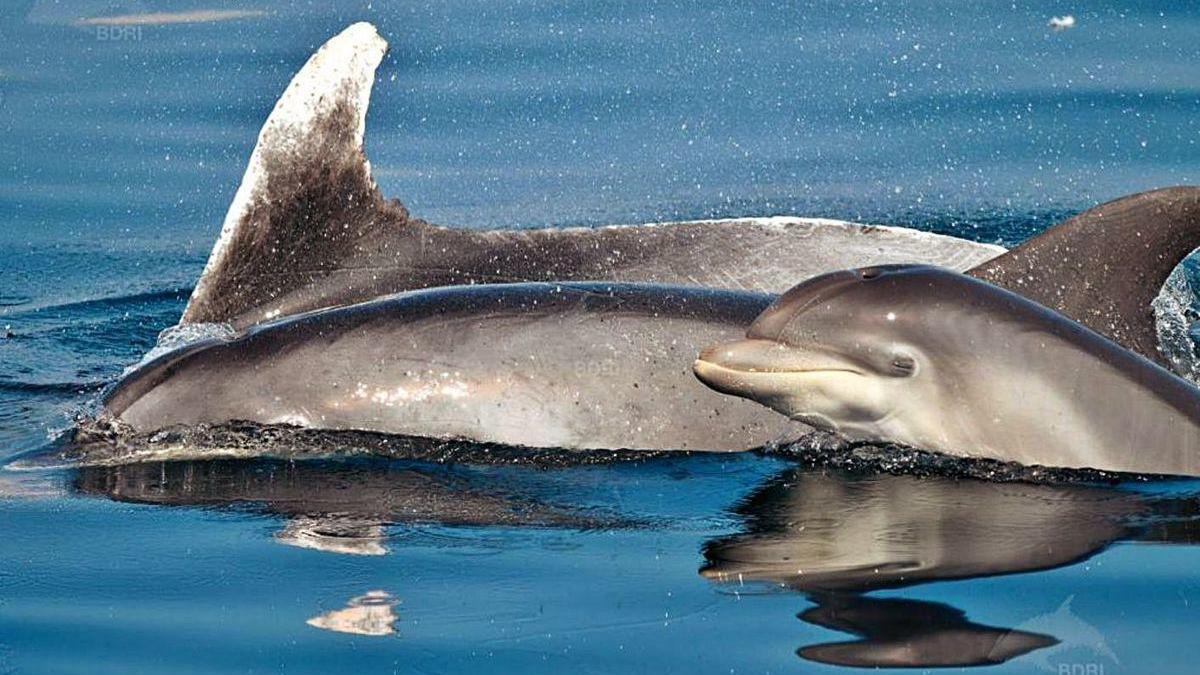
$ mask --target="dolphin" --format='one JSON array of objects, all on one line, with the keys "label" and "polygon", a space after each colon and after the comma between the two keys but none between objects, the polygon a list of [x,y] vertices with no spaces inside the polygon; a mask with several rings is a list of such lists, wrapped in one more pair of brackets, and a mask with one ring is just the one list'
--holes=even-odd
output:
[{"label": "dolphin", "polygon": [[[387,46],[372,25],[353,24],[320,48],[294,78],[266,121],[210,257],[186,307],[180,324],[224,323],[243,333],[231,343],[209,339],[133,370],[104,400],[103,415],[138,431],[242,420],[323,429],[367,431],[537,447],[738,450],[775,440],[781,427],[766,412],[737,407],[696,387],[685,368],[656,370],[667,331],[677,331],[671,345],[684,351],[726,338],[731,313],[665,318],[663,308],[685,296],[712,297],[677,285],[730,288],[721,307],[762,308],[764,291],[780,291],[802,279],[844,267],[889,262],[924,262],[1005,279],[1015,269],[1014,285],[1040,272],[1027,262],[1046,247],[1035,241],[1006,253],[999,247],[913,230],[806,219],[778,218],[585,228],[478,230],[432,226],[380,194],[363,151],[365,120],[374,77]],[[673,287],[618,285],[639,299],[624,306],[625,336],[583,331],[583,325],[604,326],[598,315],[533,341],[512,335],[536,323],[546,330],[550,286],[514,287],[500,295],[526,297],[493,314],[486,307],[495,289],[468,290],[500,281],[599,279],[666,284]],[[444,389],[405,374],[397,381],[361,356],[405,335],[405,308],[417,308],[425,335],[454,335],[468,315],[487,327],[468,355],[442,359],[441,350],[455,339],[415,340],[402,356],[428,376],[434,362],[470,363],[473,382],[507,379],[508,400],[489,407],[488,388]],[[1180,188],[1138,198],[1125,210],[1103,205],[1058,227],[1074,232],[1081,221],[1104,239],[1123,234],[1121,223],[1134,220],[1146,231],[1186,232],[1193,215],[1185,208],[1191,189]],[[297,354],[311,355],[348,316],[374,315],[371,345],[339,364],[315,356],[338,386],[364,385],[354,393],[379,399],[331,411],[324,408],[335,398],[321,392]],[[1057,308],[1070,315],[1095,315],[1096,293],[1067,297]],[[514,359],[538,357],[539,349],[556,356],[540,360],[542,382],[530,387]],[[474,308],[439,320],[427,303],[434,297]],[[1155,333],[1148,309],[1124,324],[1138,335]],[[544,384],[551,380],[592,402],[583,406]],[[584,345],[584,361],[571,360],[567,344]],[[646,379],[631,370],[635,363],[653,363]],[[1162,281],[1152,273],[1144,286],[1156,294]],[[596,363],[621,377],[595,377]],[[285,335],[287,348],[274,349],[269,341]],[[452,283],[467,287],[456,291],[429,290]],[[418,396],[399,404],[395,391]],[[395,335],[382,328],[390,311]],[[654,394],[632,388],[652,383]],[[686,420],[685,410],[706,420]],[[705,304],[692,301],[685,314]],[[1152,344],[1143,353],[1158,357]],[[431,295],[395,296],[406,291]]]},{"label": "dolphin", "polygon": [[371,24],[358,22],[325,43],[295,75],[264,124],[209,259],[182,316],[181,323],[227,323],[240,330],[264,321],[317,309],[352,304],[408,290],[449,285],[532,281],[611,280],[721,287],[779,293],[801,279],[846,267],[893,262],[921,262],[966,270],[1005,252],[1002,247],[904,228],[785,217],[731,219],[623,226],[485,230],[433,225],[411,215],[399,201],[386,199],[377,187],[363,148],[365,122],[376,71],[388,46]]},{"label": "dolphin", "polygon": [[264,123],[214,247],[184,311],[180,323],[226,323],[238,330],[288,315],[366,301],[407,290],[457,284],[576,280],[612,280],[720,287],[778,293],[807,278],[842,269],[891,263],[926,263],[962,271],[1021,294],[1062,313],[1154,361],[1169,363],[1159,350],[1159,324],[1150,305],[1180,261],[1200,246],[1200,186],[1178,186],[1137,193],[1088,209],[1006,252],[1003,247],[905,228],[796,217],[743,218],[596,227],[486,229],[436,226],[412,215],[400,201],[382,196],[363,148],[366,119],[376,71],[389,46],[370,23],[356,23],[329,40],[299,70]]},{"label": "dolphin", "polygon": [[444,287],[415,291],[372,302],[305,314],[256,327],[229,340],[211,338],[168,353],[134,370],[104,396],[102,416],[143,435],[167,428],[242,421],[328,430],[360,430],[541,448],[730,451],[746,450],[805,433],[805,428],[751,402],[728,399],[702,386],[689,374],[695,350],[707,343],[735,338],[774,296],[742,291],[618,283],[533,283]]},{"label": "dolphin", "polygon": [[806,281],[787,292],[753,322],[743,339],[705,348],[693,366],[699,379],[717,391],[756,400],[792,418],[858,441],[896,443],[946,454],[1046,466],[1150,474],[1200,475],[1200,390],[1178,376],[1056,312],[999,287],[951,271],[925,266],[885,266],[832,273]]}]

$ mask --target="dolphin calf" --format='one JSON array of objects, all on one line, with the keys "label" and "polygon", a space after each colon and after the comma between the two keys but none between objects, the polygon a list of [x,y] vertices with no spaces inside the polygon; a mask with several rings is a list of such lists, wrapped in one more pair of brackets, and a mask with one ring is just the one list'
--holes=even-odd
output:
[{"label": "dolphin calf", "polygon": [[363,150],[365,122],[376,70],[388,46],[372,25],[353,24],[321,47],[294,77],[265,122],[214,248],[183,314],[182,323],[227,323],[238,329],[290,314],[366,301],[407,290],[457,284],[582,280],[638,281],[781,292],[803,278],[847,267],[894,262],[921,262],[965,270],[1005,252],[1002,247],[904,228],[862,225],[831,220],[778,217],[625,226],[487,230],[439,227],[412,216],[400,202],[382,197]]},{"label": "dolphin calf", "polygon": [[792,418],[855,440],[895,443],[955,455],[1047,466],[1154,474],[1200,475],[1200,391],[1188,382],[1064,316],[1004,289],[951,271],[922,266],[887,266],[837,272],[811,279],[791,289],[754,321],[743,339],[705,348],[693,366],[699,379],[715,390],[760,402]]}]

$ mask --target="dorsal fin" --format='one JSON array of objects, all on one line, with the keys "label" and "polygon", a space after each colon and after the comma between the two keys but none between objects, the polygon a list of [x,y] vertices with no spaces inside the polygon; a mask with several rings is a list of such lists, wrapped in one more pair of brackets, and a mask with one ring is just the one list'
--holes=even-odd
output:
[{"label": "dorsal fin", "polygon": [[387,47],[370,24],[355,24],[328,41],[298,72],[266,121],[210,258],[180,323],[227,323],[239,330],[281,316],[371,300],[383,295],[432,286],[511,281],[622,280],[782,291],[806,277],[834,269],[887,262],[927,262],[962,270],[1002,252],[1001,248],[913,230],[789,218],[764,218],[587,228],[507,229],[440,228],[411,217],[399,202],[381,197],[363,150],[364,124],[375,72]]},{"label": "dorsal fin", "polygon": [[186,323],[227,321],[311,281],[334,268],[369,229],[402,225],[409,219],[402,205],[382,199],[362,148],[366,113],[377,68],[388,46],[370,23],[356,23],[326,42],[294,77],[263,126],[242,181],[226,215],[221,233],[180,321]]},{"label": "dorsal fin", "polygon": [[1168,365],[1160,350],[1152,303],[1176,265],[1200,246],[1200,187],[1182,186],[1137,193],[1091,208],[1039,234],[1006,253],[970,270],[968,274],[1018,293],[1070,317],[1113,340],[1161,364]]}]

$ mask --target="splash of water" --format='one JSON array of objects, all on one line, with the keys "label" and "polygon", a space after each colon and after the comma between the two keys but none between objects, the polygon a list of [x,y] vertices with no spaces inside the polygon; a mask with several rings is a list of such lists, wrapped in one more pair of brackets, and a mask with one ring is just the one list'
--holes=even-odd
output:
[{"label": "splash of water", "polygon": [[1200,297],[1196,294],[1197,282],[1200,278],[1200,261],[1189,257],[1176,267],[1165,283],[1162,290],[1152,303],[1160,349],[1176,373],[1196,383],[1200,383],[1200,349],[1194,329],[1200,320]]},{"label": "splash of water", "polygon": [[122,374],[122,378],[128,375],[134,370],[164,354],[196,342],[212,338],[223,340],[229,340],[236,336],[236,332],[232,326],[226,323],[190,323],[170,326],[159,333],[155,346],[145,353],[138,362],[127,367]]}]

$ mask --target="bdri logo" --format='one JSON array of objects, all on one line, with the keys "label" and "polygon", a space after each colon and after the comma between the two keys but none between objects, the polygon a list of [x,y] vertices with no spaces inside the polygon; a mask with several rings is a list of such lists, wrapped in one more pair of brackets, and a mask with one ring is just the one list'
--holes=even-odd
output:
[{"label": "bdri logo", "polygon": [[153,13],[141,0],[69,0],[62,2],[51,0],[38,0],[26,14],[26,21],[33,24],[70,25],[84,29],[98,41],[117,42],[139,41],[143,38],[144,20]]},{"label": "bdri logo", "polygon": [[1046,634],[1053,636],[1059,640],[1057,644],[1033,653],[1029,658],[1039,670],[1057,675],[1113,675],[1108,668],[1121,665],[1118,657],[1107,644],[1100,631],[1074,614],[1070,608],[1074,595],[1064,601],[1054,612],[1036,617],[1018,626],[1014,630]]},{"label": "bdri logo", "polygon": [[98,41],[140,41],[142,38],[142,26],[112,26],[103,24],[95,25],[95,36]]}]

